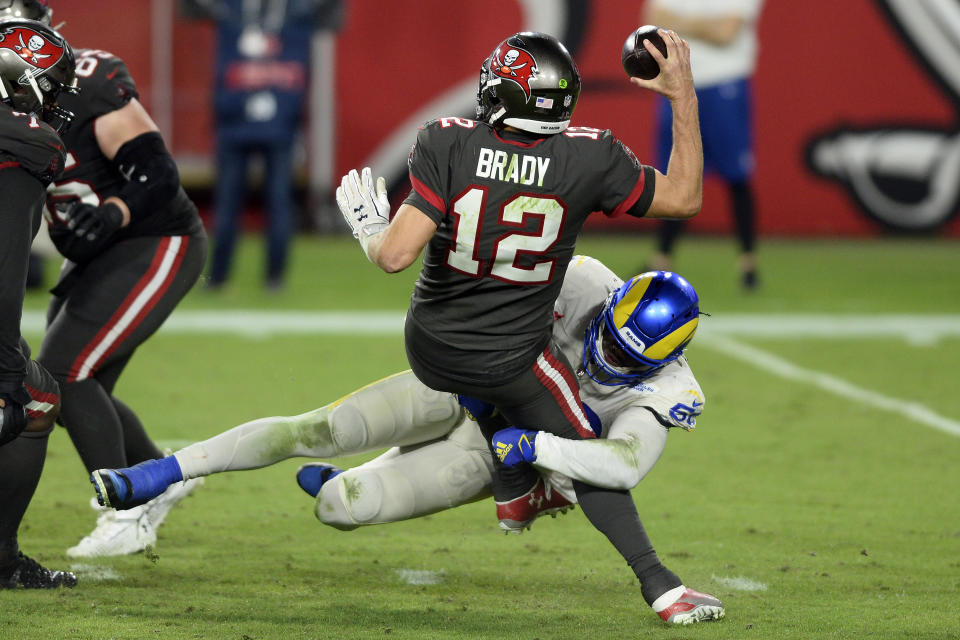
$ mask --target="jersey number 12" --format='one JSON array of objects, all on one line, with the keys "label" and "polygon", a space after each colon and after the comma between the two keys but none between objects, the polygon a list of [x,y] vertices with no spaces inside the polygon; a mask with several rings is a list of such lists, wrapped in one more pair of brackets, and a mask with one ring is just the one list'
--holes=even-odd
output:
[{"label": "jersey number 12", "polygon": [[[516,266],[519,255],[543,255],[553,247],[563,226],[566,208],[557,198],[542,195],[516,194],[500,208],[499,225],[517,227],[518,231],[505,234],[496,239],[492,250],[490,276],[506,282],[529,285],[549,283],[554,271],[555,257],[536,262],[530,267]],[[482,277],[481,266],[483,262],[478,254],[477,245],[481,234],[482,218],[487,192],[485,188],[474,186],[462,193],[453,203],[452,210],[456,217],[452,247],[447,253],[447,262],[450,267],[469,276]],[[524,231],[529,217],[540,218],[539,229],[532,232]]]}]

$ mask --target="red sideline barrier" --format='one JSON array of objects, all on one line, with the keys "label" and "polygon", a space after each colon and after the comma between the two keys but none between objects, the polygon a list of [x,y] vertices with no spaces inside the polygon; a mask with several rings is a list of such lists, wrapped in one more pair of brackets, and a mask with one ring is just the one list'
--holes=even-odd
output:
[{"label": "red sideline barrier", "polygon": [[[957,209],[957,172],[946,178],[937,171],[949,167],[949,157],[960,144],[959,100],[938,77],[908,33],[888,17],[884,0],[808,0],[802,3],[767,0],[760,26],[761,57],[755,80],[759,227],[762,234],[850,236],[876,235],[893,226],[920,225],[953,237],[960,235],[960,218],[952,217]],[[481,60],[503,36],[523,27],[518,4],[451,3],[446,0],[422,0],[388,12],[378,9],[379,3],[349,1],[347,23],[337,44],[337,175],[358,164],[420,106],[464,79],[476,77]],[[611,128],[643,159],[652,159],[652,99],[627,83],[618,59],[624,36],[638,24],[641,2],[590,2],[582,42],[575,54],[585,81],[574,124]],[[174,27],[175,133],[172,145],[175,154],[208,156],[213,148],[210,123],[212,32],[208,24],[176,22]],[[54,3],[54,22],[68,21],[62,32],[75,46],[107,49],[125,58],[150,106],[150,2],[124,3],[123,29],[104,29],[104,19],[89,2],[62,0]],[[708,179],[703,212],[692,222],[693,230],[729,233],[731,223],[724,190]],[[820,139],[820,168],[814,168],[808,158]],[[837,179],[837,175],[854,175],[850,182]],[[610,225],[598,220],[590,229]]]}]

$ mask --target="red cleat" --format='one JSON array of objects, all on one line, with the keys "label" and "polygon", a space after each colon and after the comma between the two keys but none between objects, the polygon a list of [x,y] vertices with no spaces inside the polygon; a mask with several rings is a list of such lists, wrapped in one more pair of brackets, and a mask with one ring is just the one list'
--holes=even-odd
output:
[{"label": "red cleat", "polygon": [[496,503],[499,526],[505,533],[520,533],[525,529],[529,529],[532,523],[537,517],[546,514],[556,517],[557,513],[564,513],[574,507],[572,503],[545,483],[542,478],[537,480],[536,484],[525,494],[509,501]]},{"label": "red cleat", "polygon": [[[702,621],[716,620],[724,617],[724,606],[720,600],[708,594],[701,593],[682,586],[683,591],[676,600],[657,612],[661,619],[672,624],[689,624]],[[654,602],[655,612],[658,603]]]}]

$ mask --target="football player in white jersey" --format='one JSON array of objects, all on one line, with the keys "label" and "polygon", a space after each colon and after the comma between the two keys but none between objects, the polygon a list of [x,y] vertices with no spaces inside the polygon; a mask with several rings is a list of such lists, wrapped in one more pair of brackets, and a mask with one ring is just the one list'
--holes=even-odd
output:
[{"label": "football player in white jersey", "polygon": [[[219,472],[260,468],[297,455],[324,459],[393,447],[365,464],[345,470],[320,462],[303,465],[296,476],[301,487],[315,498],[315,515],[324,523],[343,530],[422,516],[489,496],[495,460],[472,415],[450,394],[430,390],[408,370],[376,382],[323,407],[299,416],[266,418],[249,422],[187,447],[166,458],[148,461],[130,468],[94,471],[91,478],[101,502],[122,509],[144,503],[175,482]],[[682,353],[696,329],[699,315],[698,299],[691,285],[677,274],[662,271],[642,274],[625,283],[596,259],[576,255],[570,264],[555,310],[554,337],[572,363],[578,361],[581,399],[600,440],[569,440],[549,434],[509,428],[495,434],[495,446],[508,465],[532,461],[544,476],[544,500],[530,505],[522,525],[527,528],[538,515],[566,510],[575,499],[571,478],[613,489],[631,490],[648,473],[663,452],[670,426],[692,431],[704,405],[703,393]],[[642,595],[664,621],[683,624],[723,617],[724,609],[720,600],[685,587],[677,577],[673,587]],[[651,545],[649,554],[659,563]]]}]

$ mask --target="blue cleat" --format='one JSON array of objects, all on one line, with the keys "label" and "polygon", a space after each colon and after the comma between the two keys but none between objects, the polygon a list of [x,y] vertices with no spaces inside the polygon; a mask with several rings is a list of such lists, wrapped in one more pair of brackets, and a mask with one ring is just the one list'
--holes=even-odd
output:
[{"label": "blue cleat", "polygon": [[325,483],[343,472],[343,470],[329,464],[323,463],[308,463],[299,468],[297,474],[297,481],[300,487],[308,494],[312,497],[316,497]]},{"label": "blue cleat", "polygon": [[172,484],[183,480],[182,471],[174,456],[159,459],[144,461],[132,467],[117,469],[102,469],[94,471],[89,478],[94,486],[99,504],[106,507],[122,510],[129,509],[144,504],[163,493]]}]

